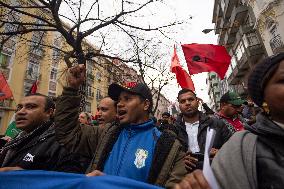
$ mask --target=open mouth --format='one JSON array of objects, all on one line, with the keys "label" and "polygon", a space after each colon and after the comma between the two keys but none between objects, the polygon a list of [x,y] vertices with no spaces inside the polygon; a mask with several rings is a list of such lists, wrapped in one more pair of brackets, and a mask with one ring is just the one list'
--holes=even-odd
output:
[{"label": "open mouth", "polygon": [[126,110],[118,110],[118,117],[120,120],[123,119],[127,112]]},{"label": "open mouth", "polygon": [[99,124],[104,123],[104,119],[100,118],[98,118],[98,120]]}]

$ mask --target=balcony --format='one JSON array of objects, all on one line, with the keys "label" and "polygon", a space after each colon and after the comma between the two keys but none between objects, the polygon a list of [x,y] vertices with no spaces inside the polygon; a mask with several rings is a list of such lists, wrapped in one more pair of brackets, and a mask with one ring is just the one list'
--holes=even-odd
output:
[{"label": "balcony", "polygon": [[216,87],[215,89],[214,87],[214,93],[215,95],[219,95],[220,93],[220,89]]},{"label": "balcony", "polygon": [[264,54],[264,50],[262,45],[260,44],[256,44],[254,45],[253,45],[246,47],[247,51],[251,61],[252,61],[253,64],[258,58]]},{"label": "balcony", "polygon": [[212,83],[213,88],[218,87],[218,81],[217,80],[213,80]]},{"label": "balcony", "polygon": [[224,38],[224,44],[228,45],[232,45],[235,41],[236,37],[236,34],[235,33],[231,33],[227,32]]},{"label": "balcony", "polygon": [[236,7],[235,7],[233,11],[232,12],[231,18],[229,19],[231,19],[231,23],[229,31],[231,33],[237,33],[238,29],[239,31],[239,26],[242,25],[248,13],[248,7],[244,5],[240,5]]},{"label": "balcony", "polygon": [[240,30],[241,34],[245,34],[250,33],[255,31],[253,27],[255,26],[252,24],[244,24],[246,25],[241,25]]},{"label": "balcony", "polygon": [[224,18],[229,18],[232,13],[233,10],[238,1],[239,0],[225,0],[226,6],[225,4],[224,13]]},{"label": "balcony", "polygon": [[284,45],[282,40],[280,34],[279,34],[275,36],[270,40],[270,46],[274,54],[276,54],[280,52],[283,52],[284,50]]},{"label": "balcony", "polygon": [[256,44],[258,45],[254,45],[246,47],[245,46],[245,50],[246,52],[242,54],[241,58],[238,60],[237,61],[237,65],[233,70],[228,79],[229,86],[230,85],[236,85],[248,72],[250,68],[250,65],[256,64],[261,57],[263,56],[264,52],[264,51],[261,44]]},{"label": "balcony", "polygon": [[237,85],[233,85],[233,87],[234,91],[240,95],[241,97],[245,97],[247,93],[247,89],[245,88],[246,87],[241,84],[235,84]]}]

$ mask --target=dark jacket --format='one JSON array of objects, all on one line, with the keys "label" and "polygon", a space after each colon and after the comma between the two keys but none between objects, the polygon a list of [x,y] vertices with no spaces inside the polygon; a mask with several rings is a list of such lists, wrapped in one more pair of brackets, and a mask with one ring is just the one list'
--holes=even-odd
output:
[{"label": "dark jacket", "polygon": [[256,156],[257,172],[258,188],[262,189],[266,188],[266,189],[270,188],[279,189],[284,187],[284,129],[277,125],[266,116],[262,114],[258,114],[256,123],[250,127],[245,128],[253,133],[257,135]]},{"label": "dark jacket", "polygon": [[[220,149],[225,142],[231,137],[231,133],[228,129],[223,122],[215,118],[207,116],[203,113],[199,111],[199,125],[197,138],[199,146],[200,152],[204,154],[205,145],[206,141],[207,129],[209,127],[216,130],[216,133],[213,145],[212,147],[218,149]],[[178,138],[181,142],[185,150],[189,149],[188,148],[188,136],[186,130],[186,128],[182,115],[179,115],[175,123],[174,124],[176,128]]]},{"label": "dark jacket", "polygon": [[[84,125],[80,125],[78,121],[78,114],[80,102],[80,98],[77,94],[76,90],[69,88],[64,88],[62,95],[58,98],[57,102],[55,118],[56,126],[56,134],[57,140],[69,150],[69,151],[83,155],[93,159],[87,171],[88,172],[95,170],[103,171],[106,162],[121,132],[124,127],[116,123],[107,125],[103,128],[99,127],[91,127]],[[181,150],[182,146],[179,141],[174,138],[176,137],[167,132],[163,132],[157,140],[148,177],[147,182],[152,184],[169,187],[173,187],[175,183],[178,183],[186,174],[185,166],[183,160],[185,153]]]},{"label": "dark jacket", "polygon": [[284,185],[284,129],[277,125],[266,116],[262,114],[258,114],[256,124],[246,128],[247,130],[236,132],[228,142],[222,147],[213,160],[212,165],[212,169],[221,189],[225,189],[229,188],[236,189],[242,189],[246,188],[255,189],[259,188],[262,189],[282,189]]},{"label": "dark jacket", "polygon": [[1,167],[9,167],[18,166],[24,169],[35,170],[40,170],[61,171],[68,172],[83,173],[87,167],[85,162],[79,162],[78,159],[79,159],[77,155],[71,154],[55,140],[55,136],[54,125],[51,121],[45,123],[30,133],[21,132],[18,137],[8,143],[1,149],[0,158],[0,163]]}]

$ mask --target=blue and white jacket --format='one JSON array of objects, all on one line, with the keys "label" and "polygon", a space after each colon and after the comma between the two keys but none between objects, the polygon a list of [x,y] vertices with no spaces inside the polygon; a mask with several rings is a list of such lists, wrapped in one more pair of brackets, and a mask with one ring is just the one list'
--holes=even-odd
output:
[{"label": "blue and white jacket", "polygon": [[107,159],[104,167],[103,172],[107,174],[126,177],[141,181],[146,182],[148,177],[149,171],[151,166],[155,148],[158,139],[161,135],[161,132],[155,127],[154,122],[151,120],[144,123],[137,125],[131,125],[124,127],[120,133],[118,138],[113,147]]}]

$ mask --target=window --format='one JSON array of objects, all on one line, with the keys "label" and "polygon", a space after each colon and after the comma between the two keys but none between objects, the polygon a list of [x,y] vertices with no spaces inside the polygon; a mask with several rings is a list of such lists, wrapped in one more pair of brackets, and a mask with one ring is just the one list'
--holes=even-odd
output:
[{"label": "window", "polygon": [[60,33],[58,32],[54,32],[54,38],[53,45],[57,47],[61,47],[61,43],[62,37]]},{"label": "window", "polygon": [[96,100],[100,100],[102,98],[100,89],[97,89],[96,98]]},{"label": "window", "polygon": [[0,52],[0,65],[1,67],[5,67],[5,68],[9,66],[10,64],[11,56],[6,54],[4,54]]},{"label": "window", "polygon": [[86,102],[85,107],[86,112],[91,112],[91,103],[90,102]]},{"label": "window", "polygon": [[53,67],[51,70],[50,76],[50,80],[55,81],[56,81],[57,77],[57,69]]},{"label": "window", "polygon": [[37,80],[39,76],[39,64],[35,62],[32,61],[34,60],[30,60],[30,61],[27,68],[27,75],[28,79]]},{"label": "window", "polygon": [[236,53],[235,51],[236,54],[236,57],[238,61],[240,60],[245,52],[245,50],[242,42],[240,40],[240,42],[237,47],[236,49]]},{"label": "window", "polygon": [[98,72],[96,74],[96,79],[99,81],[101,81],[101,74],[102,73]]},{"label": "window", "polygon": [[256,34],[257,33],[249,33],[245,35],[243,39],[244,39],[245,48],[246,47],[254,46],[259,44],[260,44],[260,43]]},{"label": "window", "polygon": [[92,97],[94,97],[93,87],[92,86],[88,84],[87,86],[87,90],[86,93],[87,91],[87,96]]},{"label": "window", "polygon": [[48,96],[52,97],[56,97],[56,93],[54,92],[48,92]]},{"label": "window", "polygon": [[49,90],[52,91],[56,91],[56,82],[52,81],[50,81],[49,84]]},{"label": "window", "polygon": [[236,58],[235,56],[232,56],[231,61],[231,65],[230,66],[232,70],[236,67],[237,63]]},{"label": "window", "polygon": [[59,49],[54,48],[53,50],[52,57],[54,59],[59,59],[60,55],[60,53]]}]

